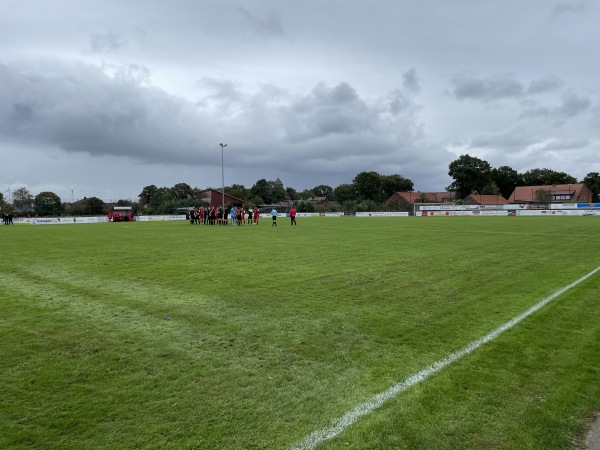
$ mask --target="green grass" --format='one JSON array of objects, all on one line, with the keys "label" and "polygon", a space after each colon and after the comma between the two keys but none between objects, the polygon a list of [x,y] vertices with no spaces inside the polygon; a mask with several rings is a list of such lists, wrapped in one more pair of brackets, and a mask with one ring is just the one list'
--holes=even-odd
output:
[{"label": "green grass", "polygon": [[[282,219],[275,230],[265,219],[258,227],[191,226],[185,222],[133,223],[47,226],[18,225],[0,228],[0,249],[4,255],[0,277],[0,448],[52,449],[286,449],[303,440],[310,432],[329,427],[333,420],[410,375],[464,347],[600,265],[599,222],[591,217],[376,218],[315,218],[299,218],[297,228]],[[582,445],[585,423],[600,406],[600,309],[598,305],[599,273],[567,292],[504,334],[386,403],[319,448],[382,449],[570,449]]]}]

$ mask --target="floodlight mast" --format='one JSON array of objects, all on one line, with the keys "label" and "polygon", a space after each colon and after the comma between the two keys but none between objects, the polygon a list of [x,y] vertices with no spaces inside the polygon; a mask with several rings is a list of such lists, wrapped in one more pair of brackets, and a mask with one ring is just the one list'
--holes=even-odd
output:
[{"label": "floodlight mast", "polygon": [[226,144],[221,143],[218,145],[220,145],[222,152],[222,204],[221,219],[224,219],[225,210],[224,189],[224,148],[228,145]]}]

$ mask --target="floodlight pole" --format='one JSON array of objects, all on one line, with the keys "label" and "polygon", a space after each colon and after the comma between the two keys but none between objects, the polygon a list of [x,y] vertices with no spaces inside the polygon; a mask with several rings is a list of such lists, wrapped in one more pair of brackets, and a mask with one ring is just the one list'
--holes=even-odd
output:
[{"label": "floodlight pole", "polygon": [[218,145],[220,145],[222,152],[222,204],[221,219],[225,218],[224,217],[225,211],[224,188],[224,148],[228,145],[226,144],[221,143]]}]

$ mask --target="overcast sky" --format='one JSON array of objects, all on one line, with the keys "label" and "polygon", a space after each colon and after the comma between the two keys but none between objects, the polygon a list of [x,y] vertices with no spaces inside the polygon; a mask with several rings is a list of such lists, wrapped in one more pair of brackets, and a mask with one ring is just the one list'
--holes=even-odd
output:
[{"label": "overcast sky", "polygon": [[134,199],[147,184],[170,187],[181,181],[198,188],[221,188],[221,143],[229,144],[224,151],[225,185],[241,184],[249,188],[259,179],[280,180],[298,191],[324,184],[336,187],[363,171],[402,175],[412,180],[417,191],[440,191],[450,184],[448,164],[463,154],[480,157],[495,167],[507,165],[521,172],[544,167],[582,178],[589,172],[600,172],[600,57],[600,5],[590,0],[369,0],[256,0],[252,2],[223,0],[0,0],[0,190],[28,187],[32,195],[51,190],[65,201],[93,196],[106,200]]}]

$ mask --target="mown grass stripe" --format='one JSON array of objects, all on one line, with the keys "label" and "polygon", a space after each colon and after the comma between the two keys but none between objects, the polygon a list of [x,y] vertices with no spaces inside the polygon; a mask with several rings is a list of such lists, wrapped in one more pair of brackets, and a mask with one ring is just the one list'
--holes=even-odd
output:
[{"label": "mown grass stripe", "polygon": [[356,422],[362,417],[372,412],[407,389],[425,380],[429,377],[452,363],[469,354],[486,343],[494,339],[569,290],[596,274],[600,269],[600,265],[593,270],[575,281],[559,289],[522,313],[482,337],[471,342],[461,349],[409,376],[403,381],[395,384],[388,389],[377,394],[367,401],[357,406],[345,414],[333,420],[330,427],[312,432],[302,441],[291,449],[293,450],[312,450],[322,443],[339,435]]}]

